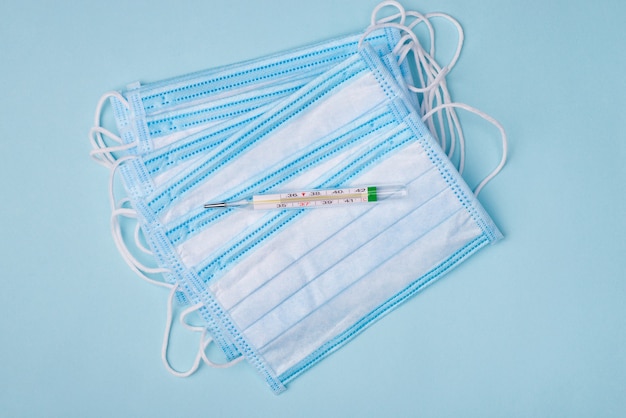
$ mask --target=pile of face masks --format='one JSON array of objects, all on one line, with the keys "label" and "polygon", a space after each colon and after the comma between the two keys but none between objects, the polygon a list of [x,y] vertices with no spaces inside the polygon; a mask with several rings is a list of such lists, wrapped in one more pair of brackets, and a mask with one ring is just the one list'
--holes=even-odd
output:
[{"label": "pile of face masks", "polygon": [[[507,139],[498,122],[472,107],[451,101],[445,78],[457,60],[464,39],[457,21],[441,13],[424,14],[404,10],[400,4],[387,0],[374,10],[371,24],[365,32],[259,59],[147,84],[130,84],[125,92],[109,92],[100,100],[90,138],[93,145],[92,158],[109,169],[113,238],[129,266],[144,279],[170,289],[167,326],[161,355],[167,368],[175,375],[188,376],[203,362],[214,367],[225,367],[244,359],[255,368],[276,394],[285,389],[285,384],[357,335],[372,323],[486,245],[498,241],[502,236],[474,195],[504,166]],[[337,204],[327,208],[278,207],[266,211],[227,206],[205,209],[206,202],[238,202],[256,195],[308,191],[358,189],[375,185],[401,185],[403,197],[360,204]],[[498,167],[472,192],[462,178],[465,142],[456,112],[458,107],[480,115],[501,130],[504,154]],[[202,336],[193,367],[187,372],[175,371],[168,362],[167,349],[175,301],[186,308],[180,312],[181,324]],[[434,30],[430,19],[448,19],[459,31],[457,52],[448,66],[440,66],[434,59]],[[107,102],[113,109],[117,132],[101,126],[101,114]],[[219,365],[208,359],[205,349],[213,341],[229,360]],[[414,31],[419,25],[430,35],[430,47],[425,50]],[[113,183],[119,176],[127,196],[115,196]],[[202,318],[202,327],[185,321],[190,313]],[[128,219],[136,219],[136,228],[128,230]],[[134,242],[129,250],[129,233],[134,233]],[[382,8],[394,10],[380,18]]]}]

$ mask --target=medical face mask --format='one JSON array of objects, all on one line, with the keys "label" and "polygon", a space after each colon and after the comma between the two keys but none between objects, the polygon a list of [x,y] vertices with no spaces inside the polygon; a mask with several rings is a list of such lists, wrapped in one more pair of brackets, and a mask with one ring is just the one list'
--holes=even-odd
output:
[{"label": "medical face mask", "polygon": [[[279,393],[287,382],[354,336],[371,322],[487,244],[499,240],[499,232],[432,137],[397,82],[376,52],[366,45],[360,53],[328,71],[233,136],[194,165],[144,199],[133,202],[161,266],[171,272],[191,303],[200,305],[208,323],[217,324],[249,362],[255,365],[273,390]],[[234,201],[249,195],[288,190],[357,186],[369,184],[403,184],[408,191],[408,197],[378,204],[329,209],[255,211],[239,209],[203,209],[206,201]]]},{"label": "medical face mask", "polygon": [[[166,237],[173,245],[177,245],[181,252],[175,252],[175,257],[181,257],[183,263],[193,266],[210,254],[213,247],[203,236],[229,236],[230,232],[222,228],[237,225],[222,213],[215,217],[211,211],[190,211],[194,205],[186,204],[175,209],[164,206],[158,207],[159,203],[168,200],[163,197],[169,195],[184,181],[190,185],[183,194],[187,194],[197,185],[202,183],[202,190],[213,189],[214,193],[224,189],[225,184],[219,176],[215,178],[217,182],[203,180],[211,175],[214,168],[218,171],[225,160],[237,158],[237,153],[230,150],[244,147],[242,151],[253,142],[244,128],[241,133],[235,133],[207,158],[182,174],[173,178],[170,183],[157,190],[146,199],[137,199],[133,206],[146,208],[143,214],[145,219],[161,218]],[[300,172],[316,166],[320,169],[326,170],[327,164],[334,164],[334,159],[343,152],[361,144],[379,130],[392,123],[393,118],[389,110],[382,107],[358,121],[359,126],[350,128],[336,140],[322,146],[312,145],[303,150],[295,158],[297,163],[291,161],[284,167],[255,185],[257,191],[261,185],[263,190],[270,189]],[[327,74],[311,82],[303,92],[290,96],[289,102],[315,104],[320,98],[320,94],[327,96],[334,94],[333,84],[340,88],[345,78],[356,76],[343,71],[341,66],[331,75]],[[303,108],[287,104],[294,111],[284,112],[285,102],[281,102],[262,118],[284,119],[299,116]],[[134,187],[133,181],[141,177],[131,173],[126,175],[130,190]],[[232,348],[224,347],[224,342],[216,338],[220,346],[227,352],[233,352]],[[392,63],[395,58],[386,56],[385,59],[390,59],[388,65],[393,65],[397,71],[397,65]],[[248,130],[255,130],[258,125],[252,123]],[[301,142],[293,141],[296,150]],[[211,334],[215,334],[213,326],[209,326]],[[244,191],[240,191],[234,195],[243,195]],[[178,218],[173,222],[167,222],[171,218]],[[310,133],[316,133],[315,129],[309,129]],[[199,249],[193,249],[202,241]],[[194,241],[190,240],[202,232]],[[246,190],[251,190],[252,186],[247,186]],[[171,257],[168,253],[163,259]],[[225,177],[232,176],[226,172]]]},{"label": "medical face mask", "polygon": [[[103,134],[124,144],[136,144],[132,151],[136,155],[141,155],[173,143],[180,139],[229,119],[237,118],[238,126],[261,113],[266,108],[297,89],[336,63],[355,53],[361,34],[346,37],[298,49],[294,51],[243,63],[219,68],[148,84],[133,83],[122,94],[114,92],[104,95],[98,108],[103,106],[106,99],[111,99],[120,136],[99,127],[99,114],[96,118],[94,135],[98,136],[95,145],[109,151],[103,141]],[[369,33],[367,40],[382,53],[388,53],[400,40],[399,31],[393,27]],[[193,139],[196,144],[204,139],[200,136]],[[400,70],[409,73],[405,66]]]},{"label": "medical face mask", "polygon": [[[122,94],[107,94],[103,99],[110,98],[114,108],[121,144],[116,147],[102,147],[103,141],[95,152],[105,152],[112,167],[121,157],[123,177],[133,176],[134,180],[126,182],[126,188],[131,196],[145,195],[194,162],[196,158],[222,143],[226,138],[273,106],[275,102],[338,61],[356,53],[358,44],[364,35],[357,35],[331,41],[279,55],[141,86],[137,84]],[[400,40],[399,30],[387,27],[367,35],[366,40],[381,54],[387,54]],[[162,269],[148,268],[134,261],[126,247],[117,220],[114,218],[114,229],[118,230],[116,243],[134,269],[144,278],[143,272],[163,273]],[[394,76],[401,80],[408,79],[411,83],[409,67],[393,65]],[[119,216],[135,216],[129,208],[118,208],[114,205],[114,213]],[[98,127],[94,133],[114,137],[113,133]],[[224,348],[228,358],[234,357],[231,347]],[[135,242],[139,244],[139,231],[135,230]],[[223,346],[222,340],[217,336],[218,345]],[[95,118],[98,124],[100,110]],[[112,151],[118,151],[115,158]],[[145,252],[151,252],[139,246]]]},{"label": "medical face mask", "polygon": [[[136,195],[145,195],[188,166],[193,165],[196,158],[222,143],[230,135],[265,112],[281,99],[338,61],[356,52],[360,37],[350,36],[281,55],[210,71],[199,76],[188,76],[135,88],[121,95],[115,94],[110,97],[114,106],[118,130],[125,144],[120,146],[126,154],[140,157],[126,163],[133,166],[141,181],[135,183],[131,192]],[[395,28],[386,28],[370,33],[366,39],[379,53],[386,54],[400,42],[399,30]],[[393,66],[396,78],[412,83],[411,74],[407,65]],[[189,124],[195,128],[184,129],[179,123],[183,115],[206,118]],[[158,118],[159,124],[171,125],[172,135],[163,137],[158,134],[166,128],[156,129],[154,124]],[[200,95],[202,102],[202,111],[188,103],[183,99]],[[171,106],[160,103],[177,103],[172,111]],[[106,146],[94,152],[107,152]],[[197,126],[202,126],[203,130],[197,131]],[[109,152],[111,163],[115,160]]]},{"label": "medical face mask", "polygon": [[[211,336],[231,360],[241,353],[259,372],[276,394],[285,389],[284,385],[358,334],[363,329],[487,244],[498,241],[502,236],[450,161],[446,151],[433,138],[416,109],[429,116],[457,106],[481,114],[468,106],[448,102],[425,111],[423,105],[447,94],[445,88],[435,94],[449,68],[434,67],[420,87],[406,85],[407,75],[395,61],[405,59],[407,50],[396,46],[392,54],[374,48],[366,40],[356,54],[337,62],[316,77],[231,130],[215,144],[201,151],[187,164],[173,163],[164,177],[145,188],[145,156],[154,151],[134,155],[129,141],[112,152],[132,152],[116,161],[112,172],[119,166],[132,208],[115,206],[114,213],[137,217],[158,267],[153,271],[165,274],[173,297],[176,292],[191,306],[182,316],[197,310],[206,324],[196,330]],[[406,191],[401,198],[379,200],[366,193],[361,205],[346,201],[314,209],[282,208],[280,199],[275,209],[263,210],[237,208],[233,203],[273,197],[325,192],[370,190],[371,186]],[[209,340],[203,340],[192,373],[202,359],[209,363],[203,350]],[[192,142],[193,133],[160,148]],[[406,15],[401,9],[400,24],[384,19],[386,27],[403,26]],[[133,123],[117,112],[121,131]],[[478,190],[503,167],[504,157],[495,171],[478,186]],[[203,207],[207,202],[225,202],[224,207]],[[125,97],[114,95],[113,103],[124,106]],[[135,147],[137,135],[130,129],[129,139]],[[422,96],[419,102],[409,93],[409,89]],[[140,170],[132,161],[142,161]]]}]

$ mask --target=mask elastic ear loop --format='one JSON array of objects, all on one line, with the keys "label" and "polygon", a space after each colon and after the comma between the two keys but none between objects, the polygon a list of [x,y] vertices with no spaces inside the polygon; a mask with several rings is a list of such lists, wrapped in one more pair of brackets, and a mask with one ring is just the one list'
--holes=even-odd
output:
[{"label": "mask elastic ear loop", "polygon": [[447,14],[439,12],[434,12],[423,14],[416,11],[409,11],[405,14],[416,19],[407,25],[408,29],[412,31],[418,25],[423,23],[427,26],[430,39],[430,46],[429,55],[434,58],[435,54],[435,41],[434,28],[430,22],[430,19],[434,17],[439,17],[447,20],[455,26],[458,38],[456,51],[449,63],[444,67],[447,67],[449,71],[455,66],[460,56],[464,41],[464,32],[459,22],[451,16]]},{"label": "mask elastic ear loop", "polygon": [[[425,95],[421,103],[421,114],[428,113],[432,107],[432,101],[436,99],[438,103],[442,102],[449,101],[449,95],[445,86],[445,77],[449,71],[447,67],[439,67],[436,62],[422,47],[415,33],[411,31],[408,27],[392,22],[385,23],[377,23],[373,26],[369,27],[362,36],[359,42],[359,48],[362,47],[362,43],[367,35],[373,31],[382,27],[393,27],[406,32],[399,44],[409,41],[413,44],[404,44],[400,49],[405,48],[402,52],[400,62],[405,59],[410,49],[414,52],[417,71],[420,82],[425,87],[419,87],[407,85],[408,89],[415,93]],[[442,147],[445,151],[447,147],[445,129],[441,115],[438,116],[439,126],[439,130],[442,134],[440,139],[432,120],[427,121],[428,127]],[[454,130],[460,131],[460,126],[450,127],[450,133]],[[457,120],[454,116],[447,115],[448,119]],[[443,100],[441,94],[438,89],[443,90]],[[428,77],[428,81],[424,77],[424,73]]]},{"label": "mask elastic ear loop", "polygon": [[[408,11],[405,16],[415,17],[414,21],[404,28],[398,28],[408,33],[403,35],[393,51],[398,57],[398,62],[402,63],[412,50],[414,57],[414,61],[420,83],[423,87],[419,87],[408,85],[408,89],[417,94],[424,94],[420,107],[420,112],[425,115],[440,104],[452,102],[445,83],[445,78],[451,69],[456,63],[460,55],[464,38],[462,28],[458,22],[448,15],[441,13],[431,13],[425,15],[415,11]],[[453,109],[447,108],[442,115],[443,107],[436,112],[436,121],[429,117],[426,122],[430,130],[450,159],[454,153],[457,136],[462,150],[458,169],[461,174],[464,169],[464,137],[461,125],[456,114]],[[448,66],[440,68],[433,57],[435,52],[434,29],[429,19],[433,17],[442,17],[447,19],[455,25],[458,35],[458,41],[456,51]],[[412,30],[420,23],[426,24],[430,39],[430,52],[426,52]],[[375,25],[381,25],[380,21],[375,20],[376,10],[371,17]],[[450,137],[450,145],[448,148],[448,133]],[[446,125],[449,129],[446,135]],[[435,123],[439,125],[435,130]],[[428,79],[423,78],[425,73]]]},{"label": "mask elastic ear loop", "polygon": [[[94,119],[94,124],[90,131],[89,135],[90,141],[94,149],[89,155],[99,163],[108,167],[114,163],[116,159],[112,153],[126,150],[134,146],[135,142],[124,144],[121,138],[110,131],[102,127],[101,122],[102,111],[107,100],[111,98],[115,98],[123,104],[127,108],[129,108],[129,103],[118,91],[110,91],[101,96],[97,104]],[[104,135],[120,145],[116,146],[107,146]]]},{"label": "mask elastic ear loop", "polygon": [[[89,138],[93,148],[90,152],[90,157],[96,162],[108,168],[112,167],[116,160],[112,153],[117,152],[124,151],[136,146],[135,142],[123,144],[121,138],[105,128],[97,126],[99,127],[91,127],[89,134]],[[108,146],[102,141],[103,135],[122,145]]]},{"label": "mask elastic ear loop", "polygon": [[139,158],[137,156],[131,155],[117,159],[111,167],[109,175],[109,179],[108,190],[109,198],[112,211],[118,209],[116,202],[114,191],[115,176],[121,165],[128,161]]},{"label": "mask elastic ear loop", "polygon": [[[449,15],[444,13],[438,12],[426,13],[428,14],[422,15],[428,20],[433,17],[439,17],[443,18],[447,20],[454,25],[457,30],[458,36],[457,48],[455,54],[446,67],[450,70],[455,66],[460,56],[464,41],[464,32],[462,27],[456,19]],[[434,45],[430,55],[434,57]]]},{"label": "mask elastic ear loop", "polygon": [[[396,1],[392,0],[388,0],[380,3],[375,7],[371,15],[370,26],[374,26],[378,23],[388,23],[400,18],[399,24],[404,25],[406,18],[406,13],[404,8],[401,4]],[[377,14],[384,8],[390,6],[395,8],[399,11],[397,14],[377,19]]]},{"label": "mask elastic ear loop", "polygon": [[111,228],[114,241],[122,257],[133,270],[144,280],[152,284],[163,287],[170,287],[170,284],[153,279],[147,276],[146,273],[150,274],[169,273],[170,270],[163,268],[155,268],[146,266],[137,260],[130,252],[123,239],[121,231],[121,226],[118,218],[122,216],[136,218],[137,215],[135,210],[124,208],[114,210],[111,217]]},{"label": "mask elastic ear loop", "polygon": [[[415,63],[422,87],[407,85],[408,89],[415,93],[424,95],[420,105],[420,114],[428,113],[432,107],[432,103],[436,98],[438,103],[446,100],[450,101],[445,84],[445,77],[448,71],[446,67],[440,68],[433,59],[423,49],[415,33],[410,30],[405,26],[392,22],[387,22],[383,23],[376,23],[368,28],[359,40],[359,48],[361,48],[364,40],[371,32],[382,27],[393,27],[407,33],[401,39],[400,45],[410,40],[413,45],[404,45],[399,48],[410,48],[402,52],[402,61],[411,49],[414,53],[415,57]],[[438,113],[439,129],[441,136],[437,134],[433,120],[427,120],[427,126],[435,138],[440,144],[445,153],[447,146],[447,141],[444,127],[439,108],[436,112]],[[454,130],[461,132],[460,125],[450,127],[451,136],[454,142],[455,135],[453,134]],[[458,120],[451,110],[446,117],[454,121]],[[451,145],[451,150],[448,156],[452,155],[454,145]],[[424,79],[424,73],[426,73],[428,80]],[[442,94],[438,91],[440,88],[443,92],[443,100]],[[462,169],[462,165],[458,168]]]},{"label": "mask elastic ear loop", "polygon": [[428,54],[434,57],[435,51],[435,37],[434,28],[432,24],[427,16],[419,12],[415,11],[406,12],[407,15],[415,19],[410,23],[407,26],[410,31],[414,32],[414,28],[423,23],[427,28],[429,36],[430,42],[430,47]]},{"label": "mask elastic ear loop", "polygon": [[230,361],[225,363],[215,363],[208,359],[206,353],[206,349],[210,344],[213,341],[212,338],[208,338],[205,340],[207,334],[207,330],[205,328],[202,335],[202,346],[201,355],[204,363],[213,368],[223,369],[232,367],[245,359],[241,356]]},{"label": "mask elastic ear loop", "polygon": [[[164,365],[169,372],[175,376],[180,377],[188,377],[197,371],[202,360],[203,345],[204,341],[201,337],[199,351],[198,352],[190,369],[186,371],[182,372],[175,369],[170,364],[167,356],[173,319],[173,306],[175,293],[178,289],[178,285],[174,285],[171,289],[168,299],[167,308],[167,314],[166,325],[161,352],[161,358]],[[198,309],[199,305],[197,305],[190,308]]]},{"label": "mask elastic ear loop", "polygon": [[473,107],[463,103],[445,103],[431,110],[430,112],[423,116],[423,120],[430,117],[440,108],[460,108],[475,114],[494,125],[500,132],[502,140],[502,158],[496,168],[481,181],[474,191],[474,195],[478,196],[480,192],[488,182],[492,180],[502,169],[506,163],[508,151],[508,142],[505,130],[499,122],[489,115]]},{"label": "mask elastic ear loop", "polygon": [[135,244],[139,250],[147,254],[152,255],[153,255],[153,252],[149,249],[144,246],[140,239],[141,224],[138,221],[135,227],[134,236]]},{"label": "mask elastic ear loop", "polygon": [[100,122],[101,114],[105,104],[106,100],[111,98],[115,98],[124,104],[125,108],[130,108],[128,100],[124,98],[122,94],[116,91],[110,91],[103,94],[99,100],[97,104],[96,109],[94,120],[94,126],[101,126]]},{"label": "mask elastic ear loop", "polygon": [[[126,208],[120,208],[113,211],[112,216],[114,220],[114,226],[115,230],[114,234],[118,240],[119,239],[121,243],[123,239],[121,233],[121,226],[119,222],[119,217],[123,216],[130,218],[137,218],[137,213],[135,210]],[[134,258],[126,246],[123,246],[123,250],[120,250],[127,259],[134,265],[141,270],[147,273],[165,273],[170,271],[163,268],[154,268],[146,266]]]},{"label": "mask elastic ear loop", "polygon": [[[413,28],[420,23],[424,23],[427,27],[430,39],[430,55],[434,55],[434,29],[431,24],[425,16],[418,12],[414,11],[405,12],[401,5],[396,2],[390,2],[389,4],[401,9],[403,17],[400,23],[401,27],[400,29],[407,33],[402,36],[400,40],[394,49],[392,53],[399,55],[399,63],[403,62],[410,50],[414,50],[415,55],[417,59],[415,63],[418,70],[426,65],[421,65],[421,60],[425,52],[414,32]],[[379,11],[375,9],[372,13],[371,20],[371,25],[376,26],[383,25],[394,19],[381,19],[377,20],[376,16]],[[405,23],[406,16],[414,17],[416,20],[407,25]],[[422,85],[427,87],[420,70],[418,73]],[[408,41],[412,41],[408,45],[404,44]],[[414,92],[418,93],[421,92],[421,89]],[[410,45],[414,45],[414,48]]]},{"label": "mask elastic ear loop", "polygon": [[[421,56],[427,55],[423,50],[416,35],[405,26],[403,25],[392,22],[388,22],[384,23],[378,23],[374,26],[369,26],[359,40],[358,48],[361,49],[366,37],[372,32],[381,28],[390,27],[405,31],[411,39],[418,50],[418,56],[423,57]],[[412,91],[418,93],[425,93],[437,87],[438,84],[432,82],[424,87],[419,88],[419,87],[408,85],[408,88]],[[433,77],[434,79],[441,80],[445,76],[445,72],[440,78]],[[421,80],[423,84],[427,83],[422,79]],[[423,77],[423,73],[418,76]],[[440,67],[437,71],[441,72]],[[418,71],[420,66],[418,64]]]},{"label": "mask elastic ear loop", "polygon": [[[443,151],[447,153],[448,158],[452,158],[455,150],[455,146],[458,140],[460,151],[460,155],[458,167],[459,174],[463,173],[465,161],[465,142],[463,130],[454,108],[449,108],[440,107],[440,104],[451,103],[453,103],[446,86],[445,80],[442,81],[435,94],[427,98],[428,102],[424,101],[420,109],[423,114],[427,114],[433,109],[438,109],[429,118],[427,122],[429,128],[442,147]],[[450,136],[450,146],[447,150],[447,138],[442,113],[444,111]],[[438,120],[441,134],[437,136],[437,130],[435,132],[432,118],[435,114]],[[439,104],[432,106],[435,101]]]},{"label": "mask elastic ear loop", "polygon": [[199,310],[203,305],[199,303],[186,309],[180,314],[179,319],[182,326],[193,332],[202,332],[201,343],[200,348],[203,361],[209,366],[213,368],[228,368],[238,363],[244,359],[241,356],[231,361],[224,363],[216,363],[208,359],[206,353],[206,349],[210,344],[213,341],[211,337],[207,338],[208,331],[205,327],[189,325],[185,320],[188,315]]},{"label": "mask elastic ear loop", "polygon": [[[152,251],[143,245],[140,238],[141,226],[139,222],[137,222],[134,229],[134,239],[136,247],[141,251],[145,253],[151,255],[155,255]],[[130,198],[126,197],[119,201],[118,205],[118,209],[124,209],[126,203],[130,203]],[[127,217],[131,217],[137,219],[138,219],[137,213],[133,209],[133,212],[128,212]],[[133,208],[125,208],[131,210]]]},{"label": "mask elastic ear loop", "polygon": [[120,200],[120,203],[116,203],[113,187],[116,172],[123,163],[131,159],[138,158],[134,156],[128,156],[117,160],[111,170],[109,182],[109,196],[112,208],[111,221],[111,230],[114,242],[122,257],[135,273],[143,280],[149,283],[157,286],[170,288],[172,284],[152,279],[146,275],[149,274],[170,273],[170,270],[163,268],[155,268],[146,266],[140,262],[132,255],[124,241],[121,230],[119,218],[121,216],[137,218],[137,211],[122,206],[130,200],[127,198]]},{"label": "mask elastic ear loop", "polygon": [[203,332],[205,328],[200,326],[191,325],[185,321],[186,317],[192,313],[197,312],[203,306],[202,302],[194,305],[187,308],[180,313],[179,317],[179,321],[182,326],[191,331],[196,332]]}]

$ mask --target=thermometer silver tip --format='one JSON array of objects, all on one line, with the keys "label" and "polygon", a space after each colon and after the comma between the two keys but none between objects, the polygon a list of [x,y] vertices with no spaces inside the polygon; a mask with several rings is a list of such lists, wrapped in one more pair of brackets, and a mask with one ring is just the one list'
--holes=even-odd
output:
[{"label": "thermometer silver tip", "polygon": [[204,204],[204,208],[223,208],[227,207],[227,203],[225,202],[221,202],[217,203],[212,203]]}]

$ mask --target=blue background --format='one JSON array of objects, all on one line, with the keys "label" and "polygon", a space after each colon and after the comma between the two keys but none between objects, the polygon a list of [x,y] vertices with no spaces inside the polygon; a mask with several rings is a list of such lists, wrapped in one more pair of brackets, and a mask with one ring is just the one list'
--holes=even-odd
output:
[{"label": "blue background", "polygon": [[[448,80],[453,97],[490,113],[506,127],[510,140],[510,160],[504,170],[481,194],[481,200],[507,238],[484,250],[290,384],[286,393],[274,397],[252,368],[243,363],[225,371],[203,368],[188,380],[171,377],[160,364],[160,346],[165,317],[166,292],[138,280],[118,254],[109,233],[108,173],[89,159],[87,134],[99,95],[136,80],[151,81],[255,57],[358,31],[366,26],[377,0],[288,0],[52,2],[6,0],[0,3],[0,180],[2,200],[0,207],[0,415],[9,416],[462,416],[493,417],[510,416],[626,416],[626,148],[624,120],[626,113],[625,1],[595,1],[403,1],[407,9],[448,12],[461,21],[467,37],[461,59]],[[498,160],[499,144],[495,129],[468,115],[468,182],[474,185]],[[172,347],[175,366],[188,366],[196,341],[181,334],[181,342]],[[455,34],[442,26],[441,44],[452,45]]]}]

